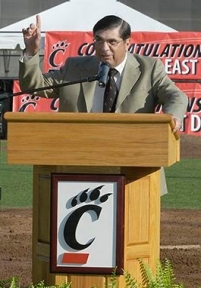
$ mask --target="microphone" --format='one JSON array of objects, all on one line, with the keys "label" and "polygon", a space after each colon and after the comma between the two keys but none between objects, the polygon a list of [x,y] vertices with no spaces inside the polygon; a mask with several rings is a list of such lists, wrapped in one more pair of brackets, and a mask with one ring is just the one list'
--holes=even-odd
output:
[{"label": "microphone", "polygon": [[106,63],[101,63],[100,67],[99,68],[98,77],[99,87],[104,88],[106,85],[108,74],[110,68],[108,64]]},{"label": "microphone", "polygon": [[14,93],[9,92],[5,92],[1,94],[0,95],[0,100],[2,100],[7,99],[11,97],[18,96],[25,94],[32,94],[37,92],[51,89],[58,88],[70,85],[77,84],[85,82],[99,81],[99,86],[104,88],[106,86],[107,78],[110,67],[105,63],[101,63],[99,70],[97,75],[88,77],[86,78],[72,81],[60,83],[48,86],[41,87],[37,88],[32,88]]},{"label": "microphone", "polygon": [[58,88],[70,85],[82,83],[87,82],[97,81],[99,78],[99,76],[97,75],[93,76],[91,76],[83,79],[66,82],[55,84],[53,85],[36,88],[31,88],[23,91],[15,92],[17,93],[6,92],[2,94],[0,94],[0,100],[2,100],[7,99],[11,97],[18,96],[25,94],[32,94],[37,92],[51,89]]}]

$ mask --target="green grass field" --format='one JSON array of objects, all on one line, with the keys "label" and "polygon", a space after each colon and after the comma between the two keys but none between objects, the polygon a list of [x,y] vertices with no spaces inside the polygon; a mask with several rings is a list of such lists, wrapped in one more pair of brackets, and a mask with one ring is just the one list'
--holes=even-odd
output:
[{"label": "green grass field", "polygon": [[184,159],[179,162],[165,169],[165,171],[169,193],[162,197],[162,207],[164,208],[197,209],[201,209],[201,172],[200,174],[201,168],[201,159]]},{"label": "green grass field", "polygon": [[[161,197],[162,208],[191,209],[201,209],[201,194],[200,190],[201,184],[201,161],[196,159],[185,159],[165,169],[168,189],[169,193]],[[33,181],[32,176],[33,166],[15,165],[7,165],[6,156],[6,141],[1,141],[0,156],[0,185],[1,189],[0,198],[0,206],[4,208],[32,207],[32,187]]]},{"label": "green grass field", "polygon": [[0,185],[1,189],[0,198],[0,203],[1,207],[32,207],[32,185],[33,181],[32,176],[33,166],[17,165],[8,165],[6,158],[6,141],[1,141],[0,156]]}]

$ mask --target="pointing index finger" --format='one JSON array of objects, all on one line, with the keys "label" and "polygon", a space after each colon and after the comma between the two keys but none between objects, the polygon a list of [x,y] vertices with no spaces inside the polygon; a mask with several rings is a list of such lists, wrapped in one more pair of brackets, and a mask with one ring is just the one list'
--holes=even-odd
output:
[{"label": "pointing index finger", "polygon": [[41,20],[40,15],[36,15],[36,26],[38,30],[41,30]]}]

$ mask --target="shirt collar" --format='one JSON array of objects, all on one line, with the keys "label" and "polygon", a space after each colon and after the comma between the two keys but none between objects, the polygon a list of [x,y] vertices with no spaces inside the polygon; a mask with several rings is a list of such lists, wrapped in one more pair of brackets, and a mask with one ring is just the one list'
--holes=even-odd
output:
[{"label": "shirt collar", "polygon": [[124,59],[118,66],[114,67],[119,73],[121,75],[125,66],[127,58],[127,52]]},{"label": "shirt collar", "polygon": [[125,66],[127,58],[127,52],[124,59],[119,65],[118,65],[115,67],[114,67],[119,73],[121,75]]}]

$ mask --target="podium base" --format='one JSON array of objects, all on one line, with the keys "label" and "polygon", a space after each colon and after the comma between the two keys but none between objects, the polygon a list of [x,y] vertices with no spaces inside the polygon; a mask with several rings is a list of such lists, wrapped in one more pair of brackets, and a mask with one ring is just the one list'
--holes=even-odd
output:
[{"label": "podium base", "polygon": [[[34,284],[38,283],[43,280],[46,285],[59,285],[65,282],[70,283],[72,288],[109,287],[110,276],[100,275],[64,275],[50,273],[50,221],[51,173],[78,173],[101,174],[122,174],[126,176],[125,199],[124,242],[124,265],[123,269],[139,282],[141,281],[140,267],[137,259],[139,258],[148,263],[154,273],[159,258],[160,244],[160,211],[161,169],[156,167],[152,168],[136,167],[96,167],[58,166],[43,166],[35,165],[33,173],[34,180],[33,193],[33,232],[32,253],[33,257],[32,266],[32,279]],[[117,276],[119,288],[125,288],[125,280],[123,275]]]}]

